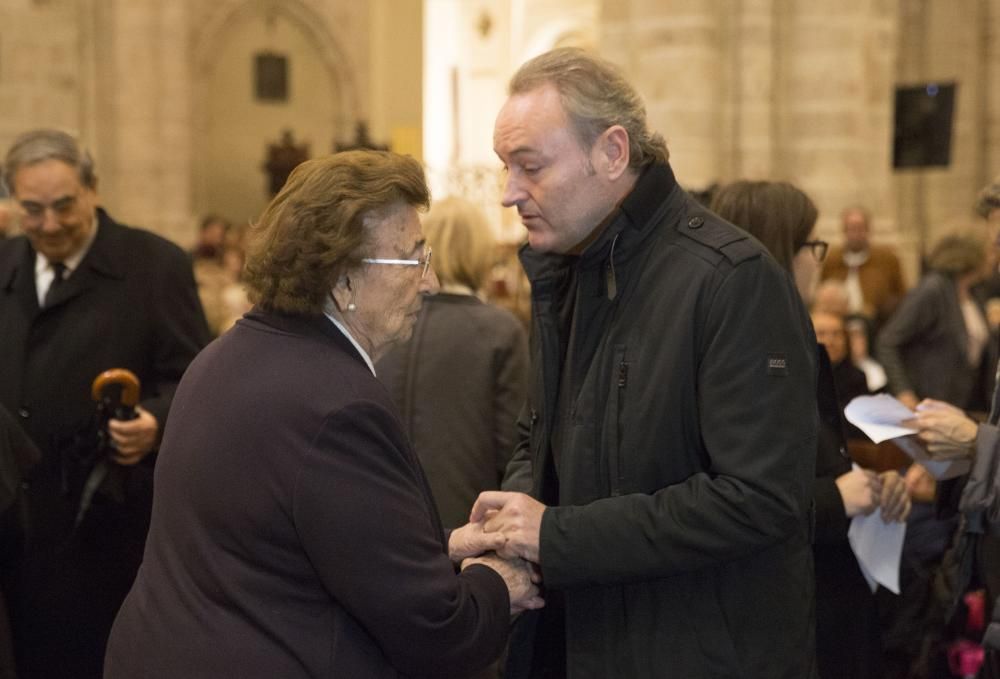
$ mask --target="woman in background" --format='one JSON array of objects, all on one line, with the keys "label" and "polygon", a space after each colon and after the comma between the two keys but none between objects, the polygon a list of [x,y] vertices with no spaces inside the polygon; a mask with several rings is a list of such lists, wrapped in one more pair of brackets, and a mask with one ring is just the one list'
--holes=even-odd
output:
[{"label": "woman in background", "polygon": [[508,311],[483,303],[478,297],[495,260],[495,243],[484,213],[467,200],[452,197],[437,202],[423,221],[424,233],[435,254],[431,264],[441,284],[440,293],[425,300],[410,340],[398,345],[376,364],[379,377],[388,387],[402,415],[403,424],[422,463],[446,528],[465,525],[471,507],[481,491],[499,488],[506,465],[513,451],[517,416],[525,398],[528,363],[526,332],[520,322]]},{"label": "woman in background", "polygon": [[[819,674],[822,679],[881,679],[881,650],[876,603],[849,544],[847,535],[851,518],[881,509],[884,520],[904,520],[909,511],[909,498],[897,472],[876,473],[853,467],[847,454],[842,413],[837,400],[830,360],[823,345],[817,345],[819,374],[817,393],[820,421],[814,494],[815,514],[816,637]],[[815,239],[812,232],[818,215],[815,205],[802,191],[785,182],[737,181],[718,190],[711,207],[719,215],[751,233],[765,245],[778,262],[792,274],[805,303],[809,303],[819,265],[826,254],[826,243]]]}]

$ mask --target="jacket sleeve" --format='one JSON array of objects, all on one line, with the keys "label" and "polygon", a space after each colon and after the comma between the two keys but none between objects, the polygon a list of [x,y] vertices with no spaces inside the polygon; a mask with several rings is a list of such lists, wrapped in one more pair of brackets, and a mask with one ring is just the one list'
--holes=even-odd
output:
[{"label": "jacket sleeve", "polygon": [[[543,513],[539,557],[545,581],[555,587],[643,580],[714,567],[796,539],[806,545],[817,444],[815,340],[800,299],[788,274],[769,258],[756,257],[734,268],[722,279],[707,308],[686,322],[697,323],[698,348],[696,413],[702,440],[702,471],[652,493],[604,498],[583,506],[550,507]],[[690,455],[692,451],[670,450],[678,442],[664,441],[648,455]],[[671,413],[648,413],[647,417],[670,417]]]},{"label": "jacket sleeve", "polygon": [[959,508],[964,512],[983,511],[993,533],[1000,536],[1000,430],[996,425],[980,424],[977,431],[975,456],[962,493]]},{"label": "jacket sleeve", "polygon": [[532,461],[530,445],[531,424],[531,410],[530,403],[526,401],[522,408],[516,424],[516,433],[517,439],[513,454],[508,462],[501,486],[501,490],[530,494],[533,489]]},{"label": "jacket sleeve", "polygon": [[493,410],[496,472],[498,481],[502,481],[508,464],[514,452],[517,441],[517,418],[526,398],[529,366],[526,332],[516,319],[511,318],[511,323],[506,337],[497,348],[494,355],[494,368],[495,382]]},{"label": "jacket sleeve", "polygon": [[158,254],[157,272],[150,295],[152,326],[149,331],[151,357],[149,365],[150,374],[144,376],[142,405],[158,419],[160,437],[163,432],[173,396],[182,375],[198,352],[208,343],[209,333],[194,278],[190,258],[179,248],[168,243]]},{"label": "jacket sleeve", "polygon": [[509,598],[502,577],[486,566],[472,566],[456,575],[442,543],[441,529],[433,518],[416,471],[416,457],[411,457],[395,419],[383,408],[371,403],[357,403],[329,417],[300,468],[295,488],[292,517],[304,547],[329,595],[370,633],[396,669],[411,676],[448,676],[475,671],[498,657],[506,641],[509,618]]},{"label": "jacket sleeve", "polygon": [[910,343],[928,332],[933,326],[938,307],[931,288],[925,283],[917,287],[906,297],[880,332],[876,341],[876,353],[878,361],[883,365],[888,379],[888,390],[895,395],[905,391],[917,392],[907,373],[903,357],[903,349]]}]

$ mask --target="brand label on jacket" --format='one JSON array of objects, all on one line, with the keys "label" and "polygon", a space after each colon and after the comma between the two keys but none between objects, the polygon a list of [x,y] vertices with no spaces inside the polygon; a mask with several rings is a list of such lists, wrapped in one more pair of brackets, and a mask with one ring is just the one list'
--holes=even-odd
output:
[{"label": "brand label on jacket", "polygon": [[788,374],[786,358],[784,354],[769,354],[767,358],[767,375],[776,375],[787,376]]}]

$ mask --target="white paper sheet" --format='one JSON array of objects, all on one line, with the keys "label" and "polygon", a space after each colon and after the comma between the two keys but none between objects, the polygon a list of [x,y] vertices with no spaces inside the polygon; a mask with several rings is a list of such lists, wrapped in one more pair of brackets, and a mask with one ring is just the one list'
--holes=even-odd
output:
[{"label": "white paper sheet", "polygon": [[879,584],[899,595],[899,574],[902,546],[906,531],[906,524],[898,522],[885,523],[882,519],[880,509],[876,509],[871,515],[859,515],[852,519],[848,534],[849,542],[865,577],[873,593]]},{"label": "white paper sheet", "polygon": [[969,459],[935,460],[931,458],[923,444],[913,435],[917,433],[916,429],[904,426],[900,423],[917,415],[893,397],[886,394],[880,394],[873,396],[860,396],[853,399],[845,408],[844,413],[847,420],[859,428],[877,444],[890,439],[912,459],[924,466],[935,479],[944,480],[967,473],[972,465]]},{"label": "white paper sheet", "polygon": [[844,413],[847,420],[856,426],[876,443],[897,437],[915,434],[918,430],[903,426],[900,422],[915,417],[915,413],[892,396],[885,394],[870,396],[857,396],[846,406]]}]

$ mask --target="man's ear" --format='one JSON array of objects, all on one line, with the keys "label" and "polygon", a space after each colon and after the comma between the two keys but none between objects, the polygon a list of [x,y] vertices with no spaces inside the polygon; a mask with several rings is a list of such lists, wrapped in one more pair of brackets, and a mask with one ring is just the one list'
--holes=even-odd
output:
[{"label": "man's ear", "polygon": [[614,125],[603,132],[596,145],[601,155],[601,159],[605,166],[605,172],[608,179],[614,181],[621,177],[628,169],[630,157],[629,134],[621,125]]}]

